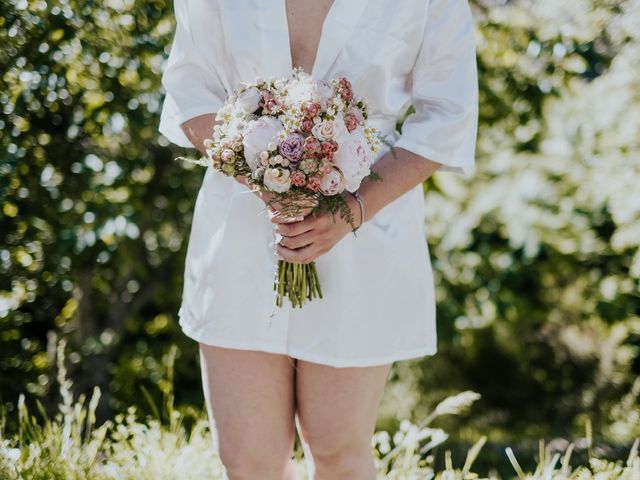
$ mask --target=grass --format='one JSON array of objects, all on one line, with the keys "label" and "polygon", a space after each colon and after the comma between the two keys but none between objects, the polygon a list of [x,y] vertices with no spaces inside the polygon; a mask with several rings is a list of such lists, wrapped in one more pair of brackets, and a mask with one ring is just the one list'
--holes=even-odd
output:
[{"label": "grass", "polygon": [[[20,396],[18,408],[19,426],[18,433],[10,437],[4,435],[4,415],[0,420],[0,479],[5,480],[101,480],[106,479],[157,480],[224,479],[224,469],[213,447],[205,411],[189,429],[185,425],[185,416],[174,408],[172,391],[165,396],[168,421],[160,422],[160,413],[143,421],[138,420],[134,407],[99,426],[96,425],[95,412],[100,396],[100,390],[95,388],[89,401],[82,395],[75,402],[70,390],[71,381],[67,379],[64,358],[65,341],[60,341],[57,350],[58,381],[62,401],[53,419],[49,417],[40,403],[36,402],[40,419],[27,410],[24,395]],[[468,451],[465,462],[458,466],[453,464],[450,452],[446,450],[444,468],[436,472],[434,449],[448,439],[446,432],[432,426],[433,420],[444,415],[454,415],[467,409],[480,396],[473,392],[464,392],[443,400],[419,426],[404,420],[393,435],[383,431],[374,434],[372,446],[380,479],[401,480],[439,479],[444,480],[466,480],[483,478],[472,471],[473,465],[488,437],[483,436]],[[639,480],[640,474],[639,439],[635,440],[626,462],[614,462],[594,457],[589,446],[588,465],[571,466],[571,458],[575,447],[572,442],[564,452],[552,452],[544,442],[540,443],[539,462],[535,471],[525,473],[509,447],[505,452],[514,469],[513,480]],[[302,478],[307,478],[303,456],[296,451],[295,460]],[[172,379],[172,363],[169,367],[168,378]],[[587,438],[590,447],[591,438],[588,427]]]}]

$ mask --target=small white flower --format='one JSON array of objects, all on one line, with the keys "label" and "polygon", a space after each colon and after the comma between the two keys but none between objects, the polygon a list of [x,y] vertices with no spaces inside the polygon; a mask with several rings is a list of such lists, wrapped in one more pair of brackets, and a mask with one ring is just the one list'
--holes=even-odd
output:
[{"label": "small white flower", "polygon": [[260,151],[259,158],[262,160],[267,160],[269,157],[269,153],[266,151],[262,151],[261,153]]},{"label": "small white flower", "polygon": [[273,142],[270,142],[267,146],[267,150],[270,151],[275,151],[277,149],[277,145]]}]

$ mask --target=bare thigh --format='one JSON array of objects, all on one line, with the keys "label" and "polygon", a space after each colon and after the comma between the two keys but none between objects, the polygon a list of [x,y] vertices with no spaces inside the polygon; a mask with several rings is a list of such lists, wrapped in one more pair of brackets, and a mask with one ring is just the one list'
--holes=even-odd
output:
[{"label": "bare thigh", "polygon": [[324,478],[369,478],[364,475],[355,476],[372,469],[371,439],[375,430],[377,411],[384,391],[391,364],[369,367],[336,368],[300,360],[297,361],[296,400],[301,437],[311,452],[318,474],[326,471]]},{"label": "bare thigh", "polygon": [[213,434],[217,442],[220,456],[231,478],[251,478],[259,471],[262,478],[282,478],[282,470],[286,468],[295,438],[295,373],[293,360],[288,356],[259,351],[234,349],[211,346],[200,343],[200,354],[203,388]]}]

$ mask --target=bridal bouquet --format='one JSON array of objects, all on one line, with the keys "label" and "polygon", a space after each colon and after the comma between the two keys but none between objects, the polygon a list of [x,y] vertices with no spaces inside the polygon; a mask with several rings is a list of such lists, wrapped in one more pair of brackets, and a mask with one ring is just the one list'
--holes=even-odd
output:
[{"label": "bridal bouquet", "polygon": [[[217,114],[213,137],[205,141],[207,156],[213,167],[230,176],[245,176],[250,186],[272,193],[272,201],[279,205],[278,214],[293,218],[322,210],[340,214],[349,224],[354,225],[353,216],[343,195],[344,190],[351,192],[356,191],[365,176],[377,176],[370,168],[380,145],[380,141],[374,128],[367,126],[367,108],[364,100],[356,96],[349,81],[342,77],[329,82],[315,79],[300,69],[294,69],[289,77],[268,80],[256,79],[254,83],[243,84],[225,103]],[[287,296],[294,307],[300,307],[307,300],[322,296],[315,263],[297,264],[279,260],[274,286],[277,306],[282,306],[283,297]]]}]

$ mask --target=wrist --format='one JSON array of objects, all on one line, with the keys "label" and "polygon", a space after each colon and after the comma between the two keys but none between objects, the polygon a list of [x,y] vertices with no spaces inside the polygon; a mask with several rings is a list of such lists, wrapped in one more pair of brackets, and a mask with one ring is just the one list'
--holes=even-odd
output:
[{"label": "wrist", "polygon": [[353,224],[351,226],[353,234],[358,230],[365,220],[364,215],[364,209],[363,205],[362,200],[357,191],[355,192],[347,192],[348,194],[346,200],[352,214]]},{"label": "wrist", "polygon": [[235,175],[234,178],[235,180],[244,185],[248,186],[248,180],[246,176],[242,175]]}]

